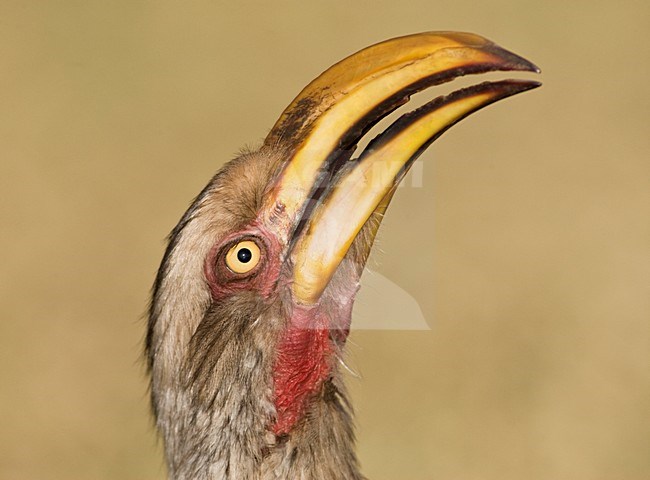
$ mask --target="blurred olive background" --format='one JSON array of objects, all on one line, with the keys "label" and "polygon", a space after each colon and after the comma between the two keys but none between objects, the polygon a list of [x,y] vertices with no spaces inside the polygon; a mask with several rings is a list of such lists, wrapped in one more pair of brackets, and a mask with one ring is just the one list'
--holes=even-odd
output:
[{"label": "blurred olive background", "polygon": [[[650,176],[649,147],[650,3],[642,1],[385,1],[327,2],[17,1],[0,2],[0,225],[0,420],[0,479],[164,479],[162,452],[151,425],[141,351],[148,292],[164,248],[164,237],[211,175],[244,145],[257,146],[281,111],[309,80],[344,56],[385,38],[426,30],[459,30],[480,33],[534,61],[543,69],[543,87],[480,112],[447,133],[425,154],[422,188],[401,188],[386,219],[372,269],[402,287],[419,303],[431,331],[356,331],[351,338],[350,362],[363,378],[349,380],[357,410],[359,451],[365,473],[373,480],[467,479],[640,480],[650,478]],[[369,316],[376,306],[361,297],[361,310]]]}]

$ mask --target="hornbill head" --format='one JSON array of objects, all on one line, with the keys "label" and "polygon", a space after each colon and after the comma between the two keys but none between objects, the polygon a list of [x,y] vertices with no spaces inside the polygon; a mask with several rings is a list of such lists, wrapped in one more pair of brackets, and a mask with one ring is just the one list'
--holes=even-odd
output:
[{"label": "hornbill head", "polygon": [[421,152],[453,124],[483,107],[504,98],[539,86],[538,82],[514,80],[481,83],[438,98],[400,117],[354,157],[359,140],[374,124],[408,101],[412,94],[463,75],[497,71],[539,71],[533,64],[474,34],[443,32],[405,36],[371,46],[337,63],[305,87],[282,114],[258,151],[241,154],[213,177],[172,232],[153,290],[146,345],[154,413],[164,440],[169,471],[173,478],[360,478],[353,451],[349,407],[339,373],[339,363],[350,326],[353,301],[380,222],[398,184]]}]

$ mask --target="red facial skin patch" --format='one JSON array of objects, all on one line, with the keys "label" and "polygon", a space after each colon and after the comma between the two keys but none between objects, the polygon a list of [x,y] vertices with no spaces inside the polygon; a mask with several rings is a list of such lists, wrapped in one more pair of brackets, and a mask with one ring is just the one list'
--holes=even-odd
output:
[{"label": "red facial skin patch", "polygon": [[307,306],[297,305],[293,311],[291,321],[280,342],[277,357],[273,370],[274,392],[274,400],[276,408],[276,421],[272,428],[273,432],[279,436],[289,433],[305,413],[310,398],[320,390],[323,382],[330,375],[334,349],[330,337],[329,320],[326,314],[320,311],[318,306]]}]

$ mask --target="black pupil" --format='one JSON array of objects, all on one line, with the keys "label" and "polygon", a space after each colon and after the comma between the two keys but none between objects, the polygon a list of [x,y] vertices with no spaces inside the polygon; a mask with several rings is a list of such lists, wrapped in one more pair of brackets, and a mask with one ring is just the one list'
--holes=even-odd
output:
[{"label": "black pupil", "polygon": [[252,257],[253,256],[251,251],[247,248],[241,248],[237,253],[237,257],[240,262],[245,264],[251,261]]}]

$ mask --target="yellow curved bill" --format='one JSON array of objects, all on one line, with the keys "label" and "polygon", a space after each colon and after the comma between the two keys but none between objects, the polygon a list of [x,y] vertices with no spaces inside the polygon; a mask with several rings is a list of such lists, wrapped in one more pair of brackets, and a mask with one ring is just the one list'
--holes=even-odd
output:
[{"label": "yellow curved bill", "polygon": [[537,66],[477,35],[451,32],[432,32],[397,38],[361,50],[331,67],[306,87],[283,113],[265,140],[265,147],[282,149],[287,155],[286,164],[265,203],[266,223],[283,241],[288,239],[299,216],[324,171],[340,168],[339,154],[354,145],[366,130],[386,115],[407,101],[410,95],[427,87],[445,82],[462,75],[497,70],[505,71],[512,70],[538,71]]},{"label": "yellow curved bill", "polygon": [[485,83],[455,92],[446,97],[441,97],[402,117],[371,143],[358,161],[347,165],[327,196],[316,210],[293,249],[294,281],[292,287],[294,297],[300,304],[316,304],[322,293],[364,224],[377,209],[385,210],[396,185],[400,181],[415,158],[434,140],[458,121],[481,108],[506,97],[537,87],[540,83],[528,81],[502,81],[504,82]]}]

